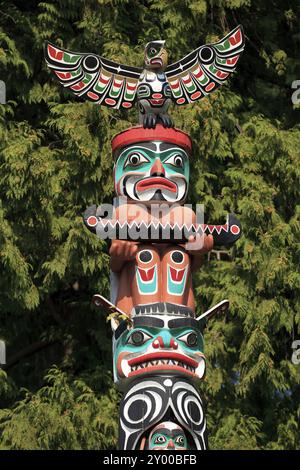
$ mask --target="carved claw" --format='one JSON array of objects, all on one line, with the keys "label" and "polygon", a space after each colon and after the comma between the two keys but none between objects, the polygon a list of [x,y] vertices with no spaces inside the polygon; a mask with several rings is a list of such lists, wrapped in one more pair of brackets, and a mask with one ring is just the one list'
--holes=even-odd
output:
[{"label": "carved claw", "polygon": [[143,118],[143,125],[144,129],[149,128],[149,129],[152,128],[154,129],[156,127],[157,119],[157,115],[156,115],[152,113],[148,113],[150,114],[145,114],[145,116]]},{"label": "carved claw", "polygon": [[159,114],[159,119],[162,123],[163,127],[168,128],[170,128],[174,127],[174,124],[172,120],[168,114]]}]

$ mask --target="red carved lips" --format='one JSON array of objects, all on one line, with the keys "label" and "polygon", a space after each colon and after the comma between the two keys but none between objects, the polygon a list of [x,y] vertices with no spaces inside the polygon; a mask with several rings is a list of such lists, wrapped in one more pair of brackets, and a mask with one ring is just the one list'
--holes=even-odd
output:
[{"label": "red carved lips", "polygon": [[149,99],[150,102],[152,106],[162,106],[164,103],[164,99]]},{"label": "red carved lips", "polygon": [[152,372],[165,370],[183,373],[189,375],[194,376],[196,370],[198,366],[198,362],[194,360],[189,357],[179,353],[171,352],[162,352],[152,353],[146,354],[129,360],[127,364],[131,367],[131,371],[127,377],[131,377],[146,372]]},{"label": "red carved lips", "polygon": [[136,184],[136,190],[139,191],[144,191],[146,190],[155,188],[156,189],[165,189],[172,192],[176,193],[177,191],[177,185],[173,182],[166,178],[162,177],[150,177],[144,179],[140,181]]},{"label": "red carved lips", "polygon": [[161,58],[153,58],[155,59],[151,59],[150,62],[151,65],[157,65],[162,66],[163,64],[163,62]]}]

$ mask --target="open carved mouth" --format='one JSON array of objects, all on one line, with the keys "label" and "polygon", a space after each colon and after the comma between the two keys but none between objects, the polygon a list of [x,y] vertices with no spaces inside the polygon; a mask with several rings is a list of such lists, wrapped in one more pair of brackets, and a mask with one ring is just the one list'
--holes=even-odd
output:
[{"label": "open carved mouth", "polygon": [[131,369],[129,376],[137,375],[142,372],[150,371],[153,372],[156,370],[181,371],[183,368],[184,373],[190,373],[194,375],[198,366],[198,362],[184,355],[171,352],[161,352],[159,353],[152,353],[140,356],[129,360],[128,363]]},{"label": "open carved mouth", "polygon": [[152,106],[162,106],[164,103],[164,99],[149,99],[150,102]]},{"label": "open carved mouth", "polygon": [[165,189],[172,192],[176,193],[177,191],[177,185],[168,179],[163,177],[150,177],[144,179],[140,181],[136,184],[136,190],[138,191],[142,191],[155,188],[158,189]]},{"label": "open carved mouth", "polygon": [[150,62],[151,65],[157,65],[162,66],[163,64],[163,62],[161,58],[153,58],[155,59],[151,59]]}]

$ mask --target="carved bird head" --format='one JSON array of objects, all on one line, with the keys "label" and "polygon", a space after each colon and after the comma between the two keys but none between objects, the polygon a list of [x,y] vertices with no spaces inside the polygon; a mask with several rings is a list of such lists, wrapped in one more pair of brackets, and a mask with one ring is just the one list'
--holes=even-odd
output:
[{"label": "carved bird head", "polygon": [[158,70],[164,70],[168,63],[168,55],[167,51],[165,47],[165,40],[158,40],[154,41],[148,42],[145,48],[145,64],[147,69]]}]

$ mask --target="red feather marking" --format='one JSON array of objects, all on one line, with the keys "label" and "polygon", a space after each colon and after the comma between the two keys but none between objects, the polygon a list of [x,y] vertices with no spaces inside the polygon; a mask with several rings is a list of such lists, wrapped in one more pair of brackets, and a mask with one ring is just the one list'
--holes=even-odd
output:
[{"label": "red feather marking", "polygon": [[51,58],[55,59],[59,61],[61,61],[63,57],[63,52],[61,51],[59,51],[52,46],[50,45],[48,45],[48,52]]},{"label": "red feather marking", "polygon": [[55,73],[60,79],[65,80],[71,78],[71,73],[69,72],[61,72],[55,71]]},{"label": "red feather marking", "polygon": [[239,29],[234,36],[229,38],[230,43],[233,47],[234,46],[240,42],[241,38],[241,30]]}]

